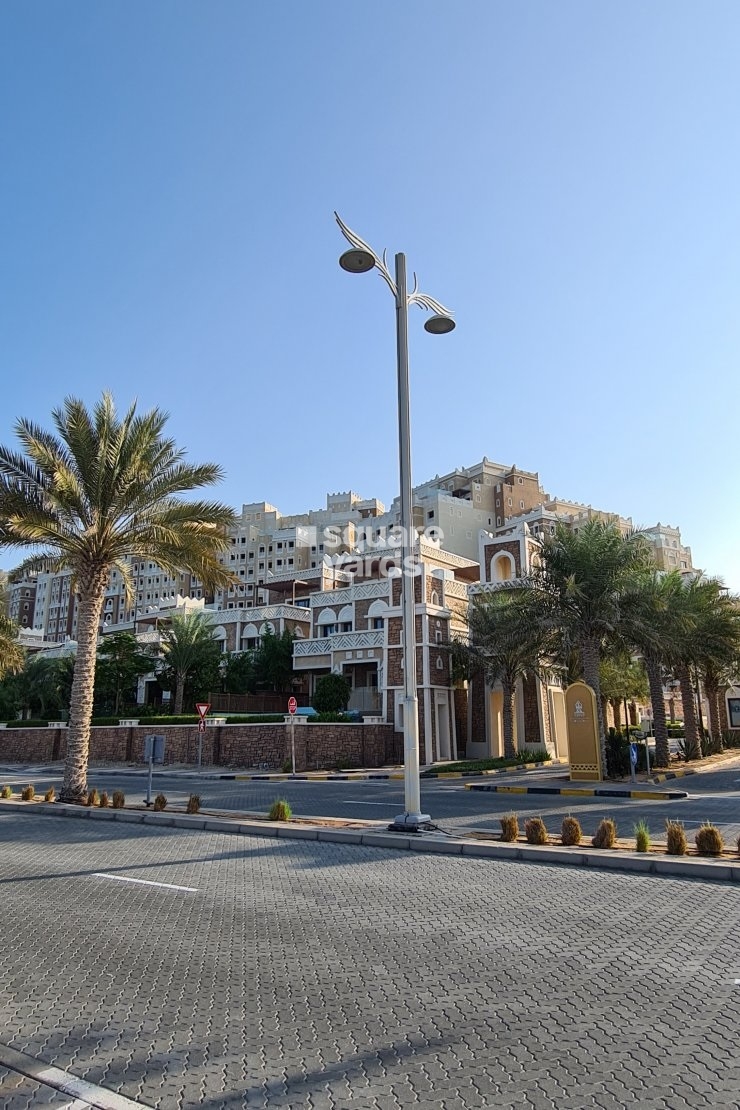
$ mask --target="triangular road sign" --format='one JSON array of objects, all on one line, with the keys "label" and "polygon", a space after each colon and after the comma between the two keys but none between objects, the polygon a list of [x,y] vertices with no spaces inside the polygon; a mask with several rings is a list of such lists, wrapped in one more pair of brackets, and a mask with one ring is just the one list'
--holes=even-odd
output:
[{"label": "triangular road sign", "polygon": [[204,720],[208,711],[210,708],[210,703],[196,703],[196,709],[201,719]]}]

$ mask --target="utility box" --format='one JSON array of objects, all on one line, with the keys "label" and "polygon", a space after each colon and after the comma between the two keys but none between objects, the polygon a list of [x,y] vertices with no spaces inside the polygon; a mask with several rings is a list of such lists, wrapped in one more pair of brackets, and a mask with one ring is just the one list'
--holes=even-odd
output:
[{"label": "utility box", "polygon": [[145,735],[144,742],[144,758],[145,762],[151,762],[157,764],[164,764],[165,738],[163,735]]}]

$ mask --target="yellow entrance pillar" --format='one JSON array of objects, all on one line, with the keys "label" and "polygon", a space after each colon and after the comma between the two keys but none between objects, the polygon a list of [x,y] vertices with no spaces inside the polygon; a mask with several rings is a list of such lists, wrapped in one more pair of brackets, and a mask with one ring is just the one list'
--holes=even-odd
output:
[{"label": "yellow entrance pillar", "polygon": [[599,738],[596,699],[593,689],[584,682],[576,682],[566,688],[565,697],[570,773],[571,781],[580,781],[603,780],[603,775]]}]

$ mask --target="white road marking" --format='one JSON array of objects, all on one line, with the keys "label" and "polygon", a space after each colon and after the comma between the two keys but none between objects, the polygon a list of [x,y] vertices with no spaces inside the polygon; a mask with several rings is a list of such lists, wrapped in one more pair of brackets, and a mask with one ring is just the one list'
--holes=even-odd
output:
[{"label": "white road marking", "polygon": [[106,873],[94,873],[94,877],[99,877],[117,881],[149,886],[185,892],[197,892],[197,888],[153,881],[149,880]]},{"label": "white road marking", "polygon": [[365,805],[382,806],[387,808],[396,804],[392,799],[386,802],[367,801],[359,799],[345,799],[343,804],[356,804]]}]

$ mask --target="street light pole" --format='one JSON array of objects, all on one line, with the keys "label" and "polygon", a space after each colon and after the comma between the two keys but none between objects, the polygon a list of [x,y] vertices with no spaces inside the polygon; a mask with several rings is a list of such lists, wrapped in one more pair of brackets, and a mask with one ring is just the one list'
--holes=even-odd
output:
[{"label": "street light pole", "polygon": [[354,249],[344,252],[339,263],[346,271],[364,273],[376,267],[394,295],[396,311],[400,495],[402,542],[401,582],[403,686],[404,779],[405,812],[394,819],[392,828],[417,830],[430,823],[430,816],[421,812],[419,749],[419,730],[415,622],[416,610],[415,587],[415,533],[413,517],[410,433],[409,365],[408,360],[408,307],[414,303],[434,314],[423,325],[431,334],[444,334],[453,330],[456,325],[447,308],[432,298],[419,292],[415,274],[412,292],[408,293],[405,254],[395,254],[395,283],[388,270],[384,254],[381,259],[371,247],[350,230],[335,212],[339,227]]}]

